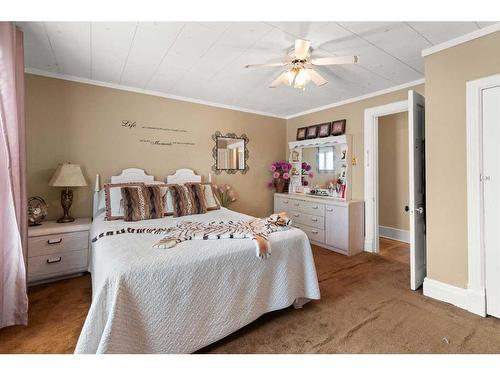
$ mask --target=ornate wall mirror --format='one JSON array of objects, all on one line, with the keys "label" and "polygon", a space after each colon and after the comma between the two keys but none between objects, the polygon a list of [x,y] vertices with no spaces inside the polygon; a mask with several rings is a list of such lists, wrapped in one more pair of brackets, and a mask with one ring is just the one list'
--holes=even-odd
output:
[{"label": "ornate wall mirror", "polygon": [[249,141],[247,136],[244,134],[238,136],[234,133],[228,133],[224,135],[220,132],[217,131],[212,137],[215,143],[212,153],[216,163],[212,166],[212,170],[218,175],[224,171],[229,174],[234,174],[239,171],[244,174],[249,170],[248,161],[249,152],[247,145]]}]

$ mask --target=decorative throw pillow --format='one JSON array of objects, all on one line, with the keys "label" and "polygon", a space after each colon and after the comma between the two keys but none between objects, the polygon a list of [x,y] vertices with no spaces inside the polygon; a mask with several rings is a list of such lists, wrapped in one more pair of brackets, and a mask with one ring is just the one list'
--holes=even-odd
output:
[{"label": "decorative throw pillow", "polygon": [[220,204],[215,194],[215,190],[213,185],[210,183],[202,183],[200,184],[203,190],[204,195],[206,204],[207,211],[220,209]]},{"label": "decorative throw pillow", "polygon": [[191,191],[191,193],[194,199],[194,201],[196,208],[196,213],[201,214],[205,213],[207,212],[206,201],[204,191],[200,183],[187,183],[185,184]]},{"label": "decorative throw pillow", "polygon": [[164,209],[164,216],[172,216],[174,211],[173,206],[173,200],[172,193],[170,189],[170,185],[160,181],[154,181],[153,183],[149,183],[145,186],[157,186],[160,188],[161,196],[163,201]]},{"label": "decorative throw pillow", "polygon": [[156,185],[151,185],[147,186],[140,186],[124,187],[121,189],[123,201],[124,213],[124,221],[136,221],[162,218],[164,213],[164,201],[161,192],[160,186]]},{"label": "decorative throw pillow", "polygon": [[173,200],[173,216],[176,217],[188,215],[197,214],[197,208],[194,196],[193,196],[192,191],[188,186],[184,185],[177,184],[168,185],[171,192]]},{"label": "decorative throw pillow", "polygon": [[141,182],[130,182],[128,183],[108,183],[104,185],[105,200],[106,208],[106,220],[114,220],[123,219],[123,204],[121,190],[122,187],[140,186],[145,186],[145,184]]}]

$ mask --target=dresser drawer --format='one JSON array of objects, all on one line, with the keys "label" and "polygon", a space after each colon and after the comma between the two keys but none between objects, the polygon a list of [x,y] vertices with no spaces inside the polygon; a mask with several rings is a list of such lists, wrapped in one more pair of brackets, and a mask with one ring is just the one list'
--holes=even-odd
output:
[{"label": "dresser drawer", "polygon": [[285,211],[289,213],[293,206],[293,200],[288,198],[282,197],[275,197],[274,202],[274,212],[277,213]]},{"label": "dresser drawer", "polygon": [[88,263],[88,249],[74,251],[55,253],[47,255],[32,257],[28,258],[28,277],[29,281],[33,281],[51,277],[55,277],[73,273],[71,272],[85,271]]},{"label": "dresser drawer", "polygon": [[29,257],[35,257],[45,255],[53,254],[64,251],[65,252],[88,249],[88,231],[82,231],[80,232],[63,233],[34,237],[30,237],[28,240]]},{"label": "dresser drawer", "polygon": [[319,216],[311,215],[296,211],[290,211],[289,215],[292,220],[292,222],[295,222],[299,224],[302,224],[319,229],[324,229],[325,225],[324,221],[325,221],[324,217],[323,216]]},{"label": "dresser drawer", "polygon": [[310,240],[315,241],[320,243],[324,243],[325,235],[325,234],[324,230],[311,227],[297,223],[295,223],[291,224],[295,227],[304,231]]},{"label": "dresser drawer", "polygon": [[298,207],[300,212],[316,216],[324,216],[325,212],[325,207],[323,204],[312,202],[304,201],[300,201],[300,203]]}]

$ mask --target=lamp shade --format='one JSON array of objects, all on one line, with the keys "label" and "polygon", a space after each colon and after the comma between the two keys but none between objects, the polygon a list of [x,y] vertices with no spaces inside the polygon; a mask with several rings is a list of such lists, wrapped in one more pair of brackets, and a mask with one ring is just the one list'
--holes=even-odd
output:
[{"label": "lamp shade", "polygon": [[87,183],[83,175],[80,165],[68,163],[65,163],[58,166],[49,183],[49,186],[58,187],[74,187],[87,186]]}]

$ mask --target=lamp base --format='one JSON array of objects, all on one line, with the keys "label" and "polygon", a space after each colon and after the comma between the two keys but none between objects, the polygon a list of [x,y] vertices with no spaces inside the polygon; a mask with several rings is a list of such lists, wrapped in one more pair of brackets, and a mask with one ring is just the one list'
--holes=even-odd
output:
[{"label": "lamp base", "polygon": [[73,197],[73,193],[69,188],[65,188],[61,193],[61,204],[64,212],[63,216],[55,221],[58,223],[66,223],[73,222],[75,219],[69,215],[69,210],[72,204]]},{"label": "lamp base", "polygon": [[58,223],[66,223],[73,222],[75,219],[73,217],[69,216],[63,216],[55,221]]}]

